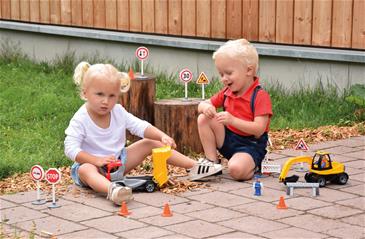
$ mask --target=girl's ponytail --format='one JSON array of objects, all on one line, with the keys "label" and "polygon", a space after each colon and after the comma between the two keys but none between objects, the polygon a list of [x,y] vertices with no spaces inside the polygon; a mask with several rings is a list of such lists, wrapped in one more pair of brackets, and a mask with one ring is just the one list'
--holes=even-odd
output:
[{"label": "girl's ponytail", "polygon": [[82,61],[84,62],[80,62],[75,69],[73,77],[74,83],[78,86],[82,86],[83,80],[83,78],[88,69],[89,69],[90,65],[88,62]]}]

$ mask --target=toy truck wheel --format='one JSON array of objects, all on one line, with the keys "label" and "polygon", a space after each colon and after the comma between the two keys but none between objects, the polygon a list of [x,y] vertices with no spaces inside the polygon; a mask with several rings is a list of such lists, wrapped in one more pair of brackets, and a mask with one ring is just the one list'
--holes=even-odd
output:
[{"label": "toy truck wheel", "polygon": [[349,177],[348,177],[347,173],[342,173],[338,175],[337,182],[338,184],[343,185],[347,183]]},{"label": "toy truck wheel", "polygon": [[319,182],[319,187],[324,187],[326,185],[326,181],[325,177],[319,176],[317,180],[318,184]]},{"label": "toy truck wheel", "polygon": [[155,186],[154,182],[150,181],[148,181],[147,183],[146,181],[145,187],[146,191],[150,193],[151,193],[155,190]]}]

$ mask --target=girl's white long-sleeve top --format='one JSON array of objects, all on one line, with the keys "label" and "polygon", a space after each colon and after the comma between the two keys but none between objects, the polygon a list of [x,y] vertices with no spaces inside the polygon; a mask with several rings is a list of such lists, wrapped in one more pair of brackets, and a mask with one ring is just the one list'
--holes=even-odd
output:
[{"label": "girl's white long-sleeve top", "polygon": [[143,138],[145,129],[151,124],[148,122],[140,119],[128,112],[119,104],[115,105],[111,112],[110,126],[104,129],[96,125],[90,117],[84,104],[74,115],[70,122],[68,127],[65,131],[66,137],[64,143],[64,147],[65,155],[72,160],[75,161],[77,155],[80,151],[84,151],[95,156],[104,156],[113,155],[118,158],[126,142],[126,129],[132,134]]}]

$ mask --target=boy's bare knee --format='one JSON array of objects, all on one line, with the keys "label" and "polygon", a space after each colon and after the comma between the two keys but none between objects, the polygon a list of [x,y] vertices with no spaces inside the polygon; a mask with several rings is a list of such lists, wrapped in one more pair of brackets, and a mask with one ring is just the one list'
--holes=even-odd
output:
[{"label": "boy's bare knee", "polygon": [[198,125],[206,125],[207,123],[210,119],[206,116],[203,114],[199,114],[198,119],[197,118]]},{"label": "boy's bare knee", "polygon": [[230,176],[234,179],[239,181],[244,180],[249,180],[251,179],[253,175],[253,171],[246,168],[241,165],[233,164],[228,164],[228,169]]}]

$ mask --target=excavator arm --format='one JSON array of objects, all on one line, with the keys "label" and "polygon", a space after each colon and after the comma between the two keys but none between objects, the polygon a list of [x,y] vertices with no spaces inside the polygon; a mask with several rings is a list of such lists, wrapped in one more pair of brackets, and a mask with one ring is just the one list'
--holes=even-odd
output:
[{"label": "excavator arm", "polygon": [[308,156],[296,156],[298,157],[289,158],[285,163],[282,169],[281,173],[279,177],[279,181],[284,183],[287,176],[287,174],[290,169],[292,165],[292,164],[301,163],[301,162],[306,163],[310,166],[311,166],[312,162],[312,157]]}]

